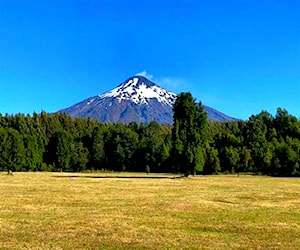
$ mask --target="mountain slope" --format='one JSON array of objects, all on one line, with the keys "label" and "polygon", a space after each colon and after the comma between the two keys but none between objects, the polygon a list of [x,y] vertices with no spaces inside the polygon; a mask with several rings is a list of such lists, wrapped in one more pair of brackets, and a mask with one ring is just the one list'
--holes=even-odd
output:
[{"label": "mountain slope", "polygon": [[[115,88],[98,96],[91,97],[85,100],[58,112],[63,112],[75,117],[90,117],[103,122],[117,123],[116,122],[128,123],[133,121],[139,123],[148,123],[153,120],[159,123],[173,124],[173,116],[172,107],[176,99],[176,94],[168,91],[160,87],[143,76],[135,76],[130,78]],[[204,106],[205,111],[208,113],[208,117],[210,120],[223,121],[231,120],[234,119],[208,106]]]}]

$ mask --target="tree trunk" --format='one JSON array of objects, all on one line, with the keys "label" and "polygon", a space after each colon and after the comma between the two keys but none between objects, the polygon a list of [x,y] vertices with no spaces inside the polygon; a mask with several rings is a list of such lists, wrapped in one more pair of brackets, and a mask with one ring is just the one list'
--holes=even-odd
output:
[{"label": "tree trunk", "polygon": [[8,173],[6,174],[10,175],[13,175],[13,172],[11,168],[8,168]]}]

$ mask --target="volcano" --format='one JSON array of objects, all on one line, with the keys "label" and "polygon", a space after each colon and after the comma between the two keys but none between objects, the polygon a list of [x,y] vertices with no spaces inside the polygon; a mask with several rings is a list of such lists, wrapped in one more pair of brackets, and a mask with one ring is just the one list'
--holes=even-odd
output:
[{"label": "volcano", "polygon": [[[136,122],[137,123],[149,123],[153,120],[161,124],[173,124],[173,112],[172,108],[176,98],[176,94],[168,91],[143,76],[138,76],[131,77],[113,89],[97,96],[90,97],[78,103],[57,112],[69,114],[73,117],[92,118],[102,122],[115,123],[119,122],[124,123]],[[219,121],[223,121],[236,120],[210,107],[203,105],[209,120]]]}]

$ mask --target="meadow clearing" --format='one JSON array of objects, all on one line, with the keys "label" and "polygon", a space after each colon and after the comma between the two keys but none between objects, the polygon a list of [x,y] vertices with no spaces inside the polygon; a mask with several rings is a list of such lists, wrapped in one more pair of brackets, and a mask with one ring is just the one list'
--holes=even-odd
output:
[{"label": "meadow clearing", "polygon": [[12,177],[0,171],[0,249],[193,249],[300,249],[300,178],[276,178],[256,176],[201,176],[185,178],[172,178],[172,175],[143,174],[124,173],[120,174],[84,173],[15,173]]}]

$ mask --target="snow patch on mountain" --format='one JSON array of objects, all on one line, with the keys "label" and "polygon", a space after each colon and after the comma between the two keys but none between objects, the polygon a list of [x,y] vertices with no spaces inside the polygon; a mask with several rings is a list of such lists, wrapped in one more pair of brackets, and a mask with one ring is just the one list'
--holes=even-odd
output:
[{"label": "snow patch on mountain", "polygon": [[130,100],[136,104],[148,104],[149,99],[155,99],[159,102],[171,106],[173,105],[176,99],[176,94],[166,91],[168,90],[163,89],[151,82],[145,78],[140,76],[138,76],[129,79],[125,82],[114,89],[103,94],[99,96],[101,100],[108,97],[112,97],[117,99],[120,104],[122,100]]}]

